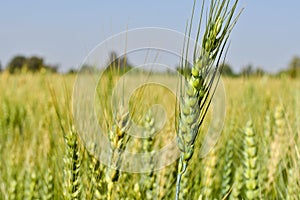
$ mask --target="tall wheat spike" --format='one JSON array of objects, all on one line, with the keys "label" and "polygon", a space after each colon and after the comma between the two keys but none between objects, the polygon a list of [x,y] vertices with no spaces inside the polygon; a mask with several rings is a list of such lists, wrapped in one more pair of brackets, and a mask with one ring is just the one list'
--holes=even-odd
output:
[{"label": "tall wheat spike", "polygon": [[[210,6],[207,18],[206,26],[202,41],[201,47],[199,50],[197,45],[199,37],[202,18],[204,7],[204,1],[202,7],[196,40],[196,45],[194,49],[194,61],[192,64],[191,74],[186,74],[187,80],[186,84],[181,86],[177,127],[176,126],[178,148],[180,149],[181,153],[178,165],[178,169],[176,193],[176,199],[179,198],[181,175],[185,173],[189,162],[194,152],[194,144],[200,128],[209,107],[214,90],[214,80],[218,81],[218,76],[219,62],[231,31],[237,19],[233,20],[233,17],[238,1],[236,0],[233,6],[229,8],[230,0],[212,0]],[[192,26],[193,16],[195,8],[195,3],[194,3],[189,34],[190,37]],[[182,61],[182,68],[186,69],[188,65],[187,61]],[[187,58],[188,52],[188,48],[185,53]],[[187,42],[187,48],[189,45],[189,38]]]}]

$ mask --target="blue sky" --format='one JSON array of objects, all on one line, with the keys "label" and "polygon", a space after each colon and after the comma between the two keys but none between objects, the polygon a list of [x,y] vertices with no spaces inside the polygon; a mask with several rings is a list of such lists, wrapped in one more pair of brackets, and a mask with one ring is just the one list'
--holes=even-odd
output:
[{"label": "blue sky", "polygon": [[[14,0],[10,1],[0,0],[0,61],[4,67],[12,57],[18,54],[29,56],[34,55],[42,56],[48,64],[59,64],[61,69],[65,70],[71,67],[78,67],[90,50],[106,38],[127,29],[152,26],[168,28],[184,32],[187,18],[190,16],[193,0],[153,0],[149,1],[133,0],[127,1],[121,0],[101,1],[92,0],[86,1],[72,0],[64,0],[40,1],[34,0],[18,1]],[[251,64],[255,67],[259,66],[270,72],[275,72],[286,67],[293,56],[300,55],[300,0],[274,0],[270,1],[250,0],[240,0],[239,8],[244,7],[245,9],[231,36],[231,46],[226,60],[238,71],[246,65]],[[199,11],[201,1],[199,0],[198,5]]]}]

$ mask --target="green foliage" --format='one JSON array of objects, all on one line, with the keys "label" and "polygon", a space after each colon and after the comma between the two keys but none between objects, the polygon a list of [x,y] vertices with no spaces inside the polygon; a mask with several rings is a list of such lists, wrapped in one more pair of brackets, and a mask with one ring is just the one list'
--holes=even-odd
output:
[{"label": "green foliage", "polygon": [[129,71],[133,68],[133,65],[129,63],[129,61],[126,55],[122,56],[118,56],[116,52],[114,52],[114,51],[110,53],[110,60],[109,60],[105,71],[109,73],[118,74],[120,75],[125,73]]},{"label": "green foliage", "polygon": [[295,78],[300,77],[300,57],[294,57],[290,63],[289,66],[287,73],[288,73],[290,77]]},{"label": "green foliage", "polygon": [[7,67],[7,68],[10,73],[14,73],[21,70],[24,66],[25,67],[27,59],[23,56],[15,56],[9,63]]},{"label": "green foliage", "polygon": [[232,77],[236,76],[236,75],[232,69],[232,68],[229,64],[225,63],[221,65],[220,68],[222,71],[222,75],[225,76]]},{"label": "green foliage", "polygon": [[26,64],[27,64],[27,68],[29,71],[36,72],[42,69],[44,64],[43,63],[43,59],[41,58],[39,58],[35,56],[28,58]]},{"label": "green foliage", "polygon": [[7,70],[12,74],[14,73],[25,72],[27,71],[35,73],[35,72],[39,72],[43,70],[51,72],[57,72],[57,66],[53,66],[47,65],[45,64],[43,58],[42,58],[35,56],[29,57],[27,58],[24,56],[19,55],[12,58],[12,59],[7,66]]}]

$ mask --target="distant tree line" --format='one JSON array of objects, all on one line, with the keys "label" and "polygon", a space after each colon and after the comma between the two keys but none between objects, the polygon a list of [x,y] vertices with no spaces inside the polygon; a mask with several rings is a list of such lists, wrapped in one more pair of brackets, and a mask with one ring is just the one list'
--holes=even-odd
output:
[{"label": "distant tree line", "polygon": [[279,75],[287,75],[293,78],[295,78],[300,77],[300,57],[296,56],[291,60],[291,61],[287,70],[282,70],[284,71],[279,72]]},{"label": "distant tree line", "polygon": [[[13,57],[4,69],[0,61],[0,72],[6,70],[11,74],[23,72],[31,72],[35,73],[44,71],[49,72],[56,73],[58,70],[58,65],[53,65],[45,64],[44,59],[40,57],[36,56],[27,57],[20,55],[16,55],[18,56]],[[237,73],[233,70],[231,65],[227,63],[223,63],[220,67],[223,76],[234,77],[246,77],[244,78],[255,76],[260,77],[258,76],[270,75],[260,67],[255,68],[251,65],[244,66],[241,71]],[[128,60],[125,56],[118,56],[116,52],[110,52],[110,58],[108,61],[106,71],[111,72],[125,73],[126,72],[134,67]],[[300,77],[300,57],[294,56],[286,69],[280,71],[276,74],[272,74],[272,76],[288,76],[292,78]],[[182,74],[186,75],[191,73],[191,66],[184,68],[179,66],[175,69]],[[93,66],[84,65],[80,71],[86,71]],[[67,73],[73,74],[79,72],[75,69],[70,69]]]},{"label": "distant tree line", "polygon": [[[116,73],[121,74],[125,73],[134,67],[128,60],[129,59],[125,56],[118,56],[118,54],[114,51],[112,51],[109,56],[109,59],[106,65],[103,69],[105,72],[106,73]],[[81,73],[90,72],[97,70],[101,70],[102,69],[97,69],[97,67],[89,65],[90,64],[85,64],[81,66],[80,71]],[[74,74],[79,72],[79,71],[75,69],[71,69],[66,73],[70,74]]]},{"label": "distant tree line", "polygon": [[37,56],[27,57],[19,55],[12,58],[6,67],[6,70],[11,74],[23,72],[31,72],[35,73],[43,71],[46,71],[56,73],[58,69],[58,66],[51,65],[45,64],[44,59],[40,57]]}]

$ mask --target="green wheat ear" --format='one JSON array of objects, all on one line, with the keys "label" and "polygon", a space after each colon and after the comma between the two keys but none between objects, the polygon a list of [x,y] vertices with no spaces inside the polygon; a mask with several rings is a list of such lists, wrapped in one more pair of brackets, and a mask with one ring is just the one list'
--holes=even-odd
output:
[{"label": "green wheat ear", "polygon": [[116,118],[115,117],[115,122],[112,126],[111,130],[109,132],[109,138],[111,147],[113,151],[112,150],[112,155],[110,159],[110,164],[115,168],[107,168],[106,174],[107,190],[107,199],[112,199],[114,186],[114,183],[118,181],[119,179],[120,173],[119,169],[122,162],[122,160],[121,156],[124,150],[125,150],[131,136],[125,133],[128,129],[130,125],[129,113],[121,106],[119,108],[119,112],[115,114]]},{"label": "green wheat ear", "polygon": [[[178,165],[178,171],[176,189],[176,199],[179,198],[181,175],[185,173],[189,161],[193,155],[194,151],[194,144],[200,128],[208,109],[215,90],[216,84],[219,80],[219,76],[218,72],[219,68],[219,62],[221,58],[228,39],[229,35],[237,20],[233,18],[238,1],[236,0],[232,7],[230,9],[229,6],[230,0],[212,0],[210,4],[204,35],[203,36],[201,48],[199,50],[197,45],[200,34],[200,30],[204,6],[204,1],[203,1],[195,47],[194,50],[194,62],[191,70],[191,74],[186,74],[187,82],[183,85],[180,86],[180,91],[179,112],[177,115],[177,125],[176,129],[177,133],[177,141],[178,147],[181,153]],[[188,62],[183,60],[184,56],[187,61],[188,48],[182,57],[181,66],[186,69],[188,68]],[[189,37],[191,35],[192,23],[195,6],[195,1],[194,3],[191,22],[188,35]],[[189,38],[187,44],[187,49],[189,44]]]},{"label": "green wheat ear", "polygon": [[66,151],[64,159],[64,175],[63,194],[65,199],[81,199],[82,184],[81,182],[80,171],[81,167],[82,157],[78,141],[77,134],[73,126],[72,129],[65,136],[66,147]]},{"label": "green wheat ear", "polygon": [[243,185],[243,167],[241,166],[239,167],[235,170],[235,171],[233,183],[232,190],[230,194],[230,195],[229,199],[232,200],[237,200],[241,199],[241,193]]},{"label": "green wheat ear", "polygon": [[291,168],[293,169],[289,169],[287,174],[288,176],[287,193],[286,199],[288,200],[299,199],[300,197],[300,188],[299,190],[300,184],[298,178],[299,176],[295,168]]},{"label": "green wheat ear", "polygon": [[203,168],[201,186],[202,186],[201,193],[201,198],[204,199],[213,199],[214,189],[214,185],[216,173],[217,157],[217,153],[215,147],[208,155],[208,156],[203,159],[203,163],[204,167]]},{"label": "green wheat ear", "polygon": [[10,181],[10,183],[8,193],[8,197],[10,200],[14,200],[17,199],[17,181],[13,179]]},{"label": "green wheat ear", "polygon": [[285,132],[286,129],[284,108],[281,106],[277,106],[274,113],[275,125],[273,130],[273,134],[274,138],[273,139],[270,143],[269,155],[269,159],[267,165],[268,173],[267,190],[270,193],[276,184],[276,178],[278,170],[280,166],[281,161],[284,157],[286,155],[287,139]]},{"label": "green wheat ear", "polygon": [[225,152],[224,164],[222,172],[222,176],[221,191],[221,198],[228,196],[232,184],[232,180],[233,156],[233,151],[234,153],[233,146],[233,140],[231,139],[227,142]]},{"label": "green wheat ear", "polygon": [[43,194],[43,199],[46,200],[50,200],[54,198],[54,179],[52,171],[50,168],[48,168],[44,176]]},{"label": "green wheat ear", "polygon": [[152,112],[149,110],[143,120],[143,124],[145,128],[146,136],[147,134],[148,138],[144,139],[142,143],[142,146],[143,152],[148,152],[150,155],[150,172],[145,174],[141,174],[141,182],[143,183],[144,187],[144,193],[145,199],[156,199],[157,197],[158,189],[156,183],[156,175],[154,172],[153,154],[154,152],[152,151],[154,143],[154,135],[156,131],[155,128],[155,119]]},{"label": "green wheat ear", "polygon": [[105,194],[104,194],[107,187],[106,187],[104,178],[105,174],[105,169],[104,167],[97,158],[92,155],[88,154],[88,167],[90,178],[91,187],[90,191],[92,198],[90,199],[94,199],[98,200],[101,199],[105,199]]},{"label": "green wheat ear", "polygon": [[38,190],[39,190],[38,186],[38,182],[37,175],[35,171],[27,171],[26,176],[27,174],[25,181],[25,186],[24,199],[28,200],[35,199],[39,198]]},{"label": "green wheat ear", "polygon": [[244,144],[243,155],[244,159],[243,160],[244,172],[244,177],[245,197],[248,199],[258,199],[259,197],[259,186],[258,175],[259,171],[258,162],[258,155],[257,142],[255,136],[256,135],[253,129],[253,126],[252,121],[249,121],[246,126],[244,133],[243,146]]}]

